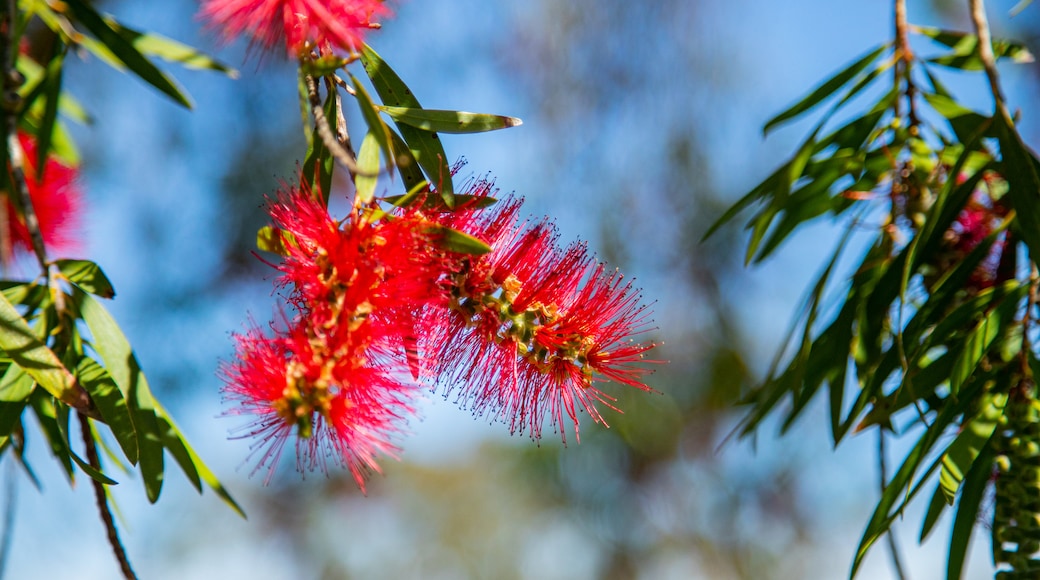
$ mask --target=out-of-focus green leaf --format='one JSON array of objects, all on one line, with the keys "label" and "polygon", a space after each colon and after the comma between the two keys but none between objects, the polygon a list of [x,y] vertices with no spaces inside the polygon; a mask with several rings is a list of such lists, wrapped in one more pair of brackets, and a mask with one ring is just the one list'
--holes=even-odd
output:
[{"label": "out-of-focus green leaf", "polygon": [[83,357],[76,368],[76,374],[80,382],[87,390],[100,411],[102,417],[111,430],[129,462],[136,466],[138,459],[138,437],[125,399],[108,372],[89,357]]},{"label": "out-of-focus green leaf", "polygon": [[366,205],[372,201],[378,181],[379,161],[379,143],[375,135],[370,130],[365,136],[362,142],[357,159],[359,173],[354,178],[356,192],[359,202]]},{"label": "out-of-focus green leaf", "polygon": [[127,403],[137,436],[139,453],[139,463],[148,499],[153,503],[159,499],[163,481],[163,449],[155,412],[156,405],[143,372],[129,343],[115,321],[98,301],[81,290],[73,288],[72,301],[92,334],[92,347],[101,356],[105,368],[118,387]]},{"label": "out-of-focus green leaf", "polygon": [[156,413],[164,445],[171,453],[193,485],[201,492],[201,481],[206,483],[223,501],[244,519],[247,517],[244,511],[187,442],[173,421],[165,410],[157,404]]},{"label": "out-of-focus green leaf", "polygon": [[[914,31],[930,38],[952,49],[950,53],[927,59],[927,62],[962,70],[978,71],[983,69],[982,63],[978,56],[978,37],[973,34],[955,31],[949,31],[928,27],[912,26]],[[1024,45],[1006,40],[993,39],[993,53],[997,59],[1008,58],[1017,63],[1029,63],[1034,61],[1034,57]]]},{"label": "out-of-focus green leaf", "polygon": [[291,243],[295,243],[295,238],[292,233],[268,225],[260,228],[257,233],[256,243],[259,250],[268,252],[284,256],[288,255],[288,251],[285,245],[286,242]]},{"label": "out-of-focus green leaf", "polygon": [[919,538],[919,543],[923,543],[927,538],[933,529],[939,518],[948,506],[941,485],[937,485],[925,514],[922,525],[922,529]]},{"label": "out-of-focus green leaf", "polygon": [[238,78],[238,71],[226,65],[215,60],[208,55],[195,48],[155,33],[144,33],[125,27],[110,17],[103,18],[108,26],[117,33],[143,55],[154,56],[170,62],[178,63],[187,68],[199,70],[211,70],[223,73],[231,78]]},{"label": "out-of-focus green leaf", "polygon": [[54,55],[46,67],[45,77],[41,85],[43,95],[46,99],[36,138],[37,144],[35,164],[36,172],[35,181],[44,182],[47,165],[46,163],[52,144],[52,138],[59,108],[60,97],[62,90],[63,67],[65,54],[63,50]]},{"label": "out-of-focus green leaf", "polygon": [[0,293],[0,349],[17,365],[26,371],[40,386],[67,405],[76,408],[83,408],[87,401],[78,387],[75,378],[61,362],[54,352],[43,343],[39,339],[7,298]]},{"label": "out-of-focus green leaf", "polygon": [[31,394],[36,384],[31,377],[19,366],[15,364],[9,364],[6,369],[0,380],[0,402],[9,403],[24,403]]},{"label": "out-of-focus green leaf", "polygon": [[457,111],[385,106],[378,107],[383,112],[398,122],[429,132],[457,133],[461,134],[483,132],[520,126],[522,122],[519,118],[498,115]]},{"label": "out-of-focus green leaf", "polygon": [[10,437],[16,426],[20,424],[20,418],[28,401],[16,402],[6,402],[0,401],[0,438],[6,439]]},{"label": "out-of-focus green leaf", "polygon": [[[190,109],[192,105],[189,99],[166,74],[161,71],[130,42],[84,0],[64,0],[74,20],[82,25],[110,52],[105,57],[114,56],[118,61],[140,78],[165,94],[180,105]],[[97,47],[84,43],[89,50]]]},{"label": "out-of-focus green leaf", "polygon": [[394,151],[397,156],[397,172],[401,177],[406,191],[416,190],[418,188],[429,189],[429,183],[425,178],[421,167],[413,152],[397,132],[391,129],[390,133]]},{"label": "out-of-focus green leaf", "polygon": [[951,98],[946,96],[926,92],[921,94],[931,107],[946,118],[961,144],[971,142],[973,136],[979,132],[980,128],[988,127],[989,118],[965,107]]},{"label": "out-of-focus green leaf", "polygon": [[808,95],[792,106],[768,121],[763,128],[763,134],[767,135],[771,129],[787,121],[795,118],[810,110],[818,104],[828,98],[858,75],[879,57],[884,51],[890,47],[890,43],[886,43],[873,49],[840,71],[817,87]]},{"label": "out-of-focus green leaf", "polygon": [[103,298],[113,298],[116,294],[110,281],[98,265],[91,261],[85,260],[63,259],[54,263],[64,277],[86,291]]},{"label": "out-of-focus green leaf", "polygon": [[[33,92],[37,95],[42,94],[45,75],[45,68],[25,55],[20,55],[17,61],[17,70],[22,73],[26,80],[24,84],[18,90],[23,99],[23,107],[31,107],[34,102]],[[94,121],[78,101],[66,92],[61,94],[59,98],[59,111],[68,118],[80,124],[90,124]]]},{"label": "out-of-focus green leaf", "polygon": [[940,474],[940,487],[948,504],[953,504],[964,477],[973,467],[976,461],[991,438],[1004,409],[1007,399],[1007,393],[983,395],[980,413],[964,425],[960,434],[947,448],[942,457],[942,466]]},{"label": "out-of-focus green leaf", "polygon": [[[423,131],[401,123],[397,124],[401,136],[429,179],[430,183],[435,185],[449,207],[454,208],[454,188],[451,170],[443,147],[437,134]],[[363,66],[383,104],[387,106],[421,109],[419,101],[392,68],[370,47],[365,45],[360,53]]]},{"label": "out-of-focus green leaf", "polygon": [[[69,436],[68,408],[57,408],[59,415],[66,415],[63,419],[60,417],[56,424],[62,437],[65,450],[78,467],[94,480],[105,485],[116,485],[119,483],[112,479],[80,457],[73,451]],[[90,420],[79,414],[79,420],[84,421]]]}]

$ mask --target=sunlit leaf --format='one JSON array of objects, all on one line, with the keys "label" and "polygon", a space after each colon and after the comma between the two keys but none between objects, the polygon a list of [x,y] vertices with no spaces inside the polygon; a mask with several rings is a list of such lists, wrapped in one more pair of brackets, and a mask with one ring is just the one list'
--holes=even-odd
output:
[{"label": "sunlit leaf", "polygon": [[942,466],[940,474],[940,488],[948,504],[953,504],[964,477],[973,467],[976,461],[991,438],[1004,411],[1004,407],[1007,401],[1007,394],[991,394],[983,397],[979,414],[963,425],[961,432],[947,448],[942,457]]},{"label": "sunlit leaf", "polygon": [[433,235],[438,243],[450,251],[467,254],[484,254],[492,250],[487,244],[477,238],[463,232],[438,224],[432,224],[428,227],[427,231]]},{"label": "sunlit leaf", "polygon": [[379,143],[375,135],[370,131],[365,136],[362,142],[357,159],[359,173],[354,178],[356,193],[359,203],[366,205],[372,201],[378,181],[379,161]]},{"label": "sunlit leaf", "polygon": [[76,376],[95,402],[102,417],[111,430],[128,461],[133,465],[137,464],[139,452],[137,434],[126,401],[121,392],[107,371],[96,362],[88,357],[83,357],[76,369]]},{"label": "sunlit leaf", "polygon": [[85,260],[64,259],[54,262],[64,277],[86,291],[103,298],[113,298],[116,294],[110,281],[98,265],[91,261]]},{"label": "sunlit leaf", "polygon": [[[912,30],[930,38],[952,49],[950,53],[927,59],[927,62],[962,70],[983,70],[983,65],[978,56],[978,37],[973,34],[956,31],[951,31],[928,27],[913,26]],[[993,52],[996,59],[1008,58],[1017,63],[1029,63],[1034,61],[1034,57],[1024,45],[1006,40],[993,39]]]},{"label": "sunlit leaf", "polygon": [[521,125],[522,121],[518,118],[498,115],[445,110],[438,110],[389,106],[384,105],[378,108],[398,122],[429,132],[458,133],[477,133],[513,127]]}]

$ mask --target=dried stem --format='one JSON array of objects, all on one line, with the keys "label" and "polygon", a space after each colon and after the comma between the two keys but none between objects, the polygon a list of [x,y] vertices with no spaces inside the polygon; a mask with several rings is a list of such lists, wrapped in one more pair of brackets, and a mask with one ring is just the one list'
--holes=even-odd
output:
[{"label": "dried stem", "polygon": [[[103,484],[91,477],[91,482],[93,486],[99,513],[107,531],[108,540],[119,563],[122,574],[128,580],[136,580],[137,577],[131,566],[126,552],[120,540],[114,520],[107,501],[106,491]],[[80,413],[79,421],[88,462],[94,469],[100,470],[100,463],[92,431],[87,417]]]},{"label": "dried stem", "polygon": [[[352,175],[360,174],[356,161],[356,157],[349,145],[349,139],[346,140],[347,148],[338,140],[337,136],[333,135],[323,109],[316,80],[311,74],[305,74],[304,80],[317,132],[323,143],[337,160],[345,166]],[[326,196],[329,192],[323,192]]]},{"label": "dried stem", "polygon": [[[913,59],[913,54],[909,41],[909,27],[906,10],[906,0],[895,0],[894,10],[895,46],[898,59],[894,67],[895,82],[896,86],[905,83],[904,95],[906,99],[909,124],[911,128],[916,127],[918,123],[914,101],[915,87],[910,78],[910,65]],[[900,103],[898,99],[895,104],[895,116],[900,117]]]}]

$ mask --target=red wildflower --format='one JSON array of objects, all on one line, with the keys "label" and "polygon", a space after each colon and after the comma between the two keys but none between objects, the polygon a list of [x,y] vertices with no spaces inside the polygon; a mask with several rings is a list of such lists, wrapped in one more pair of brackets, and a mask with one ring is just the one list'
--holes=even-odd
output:
[{"label": "red wildflower", "polygon": [[[489,414],[509,424],[514,432],[528,430],[532,438],[539,438],[546,415],[553,426],[563,426],[565,416],[578,432],[577,409],[584,409],[597,422],[604,423],[597,402],[612,408],[613,399],[595,387],[596,374],[644,390],[650,390],[640,381],[647,370],[634,365],[653,344],[633,342],[633,337],[647,330],[646,312],[630,284],[622,285],[620,274],[606,274],[604,266],[591,259],[582,243],[561,251],[555,244],[555,228],[546,220],[530,225],[516,223],[519,201],[508,200],[491,210],[446,214],[443,219],[450,226],[481,238],[493,249],[483,256],[459,256],[448,278],[452,297],[451,313],[445,317],[434,313],[427,325],[429,347],[438,353],[439,381],[447,397],[457,387],[458,401],[478,414]],[[483,182],[476,189],[488,189]]]},{"label": "red wildflower", "polygon": [[[60,252],[74,250],[78,245],[77,233],[81,209],[81,196],[77,183],[78,173],[74,167],[67,166],[52,156],[47,158],[42,174],[38,171],[36,142],[32,136],[19,131],[18,139],[22,149],[23,165],[28,191],[44,242],[48,250]],[[32,243],[24,218],[18,213],[8,196],[5,204],[6,218],[6,231],[2,230],[7,238],[0,243],[7,253],[3,258],[8,261],[14,248],[32,252]]]},{"label": "red wildflower", "polygon": [[381,0],[205,0],[199,15],[216,27],[222,28],[224,39],[231,40],[244,34],[268,50],[284,40],[291,56],[313,47],[323,48],[327,46],[346,51],[355,51],[362,45],[365,32],[378,26],[373,20],[391,13]]}]

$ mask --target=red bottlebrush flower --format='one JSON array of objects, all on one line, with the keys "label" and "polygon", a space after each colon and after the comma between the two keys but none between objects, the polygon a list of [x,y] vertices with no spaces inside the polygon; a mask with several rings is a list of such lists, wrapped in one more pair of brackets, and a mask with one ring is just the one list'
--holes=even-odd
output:
[{"label": "red bottlebrush flower", "polygon": [[298,469],[327,471],[328,459],[347,465],[362,492],[366,477],[372,472],[381,472],[376,460],[377,455],[395,456],[397,449],[390,441],[401,429],[401,421],[414,412],[409,400],[414,390],[397,379],[366,351],[357,349],[349,339],[350,331],[344,328],[318,337],[308,328],[306,319],[299,319],[290,329],[267,336],[257,328],[236,337],[237,359],[223,368],[226,398],[237,405],[228,413],[254,416],[254,421],[241,436],[258,437],[251,449],[261,454],[255,471],[267,466],[269,480],[286,442],[295,433]]},{"label": "red bottlebrush flower", "polygon": [[[17,137],[22,149],[23,166],[28,191],[44,242],[49,251],[66,252],[76,249],[79,245],[78,232],[81,210],[81,194],[77,184],[78,172],[74,167],[67,166],[52,156],[48,156],[42,172],[37,168],[37,152],[35,138],[20,131]],[[6,238],[0,244],[6,250],[5,260],[10,260],[14,248],[32,252],[32,241],[24,219],[17,211],[8,196],[4,206],[7,215],[4,221]]]},{"label": "red bottlebrush flower", "polygon": [[226,41],[246,34],[267,50],[284,41],[291,55],[296,55],[312,46],[323,48],[328,46],[350,52],[359,49],[368,30],[377,27],[375,19],[389,15],[390,11],[381,0],[205,0],[199,16],[222,29]]},{"label": "red bottlebrush flower", "polygon": [[[445,224],[483,239],[493,250],[483,256],[459,256],[447,278],[452,301],[448,317],[433,311],[426,325],[427,347],[438,354],[438,382],[446,397],[458,389],[457,401],[481,415],[488,414],[509,424],[513,432],[527,430],[534,439],[540,438],[542,425],[547,416],[554,427],[569,419],[578,433],[577,409],[584,409],[597,422],[604,423],[596,403],[612,407],[613,399],[595,387],[596,375],[644,390],[651,390],[640,381],[647,370],[635,364],[654,344],[633,342],[633,337],[647,331],[647,314],[630,284],[622,285],[620,274],[606,275],[604,267],[590,258],[584,245],[576,244],[562,252],[555,244],[556,234],[551,222],[543,221],[531,225],[517,224],[518,201],[507,200],[494,209],[444,214]],[[487,192],[487,183],[479,183],[476,189]]]}]

